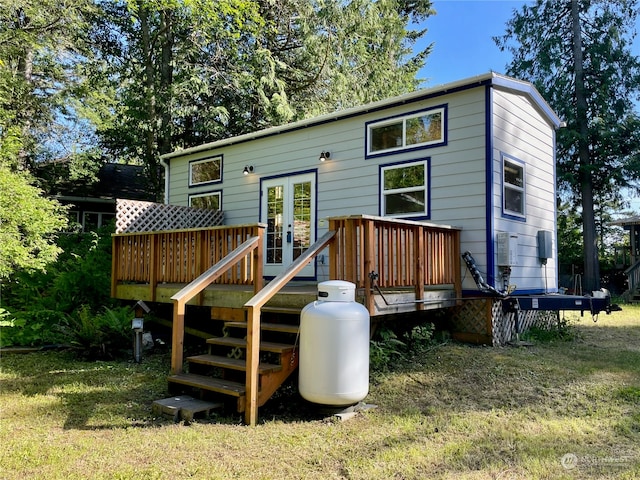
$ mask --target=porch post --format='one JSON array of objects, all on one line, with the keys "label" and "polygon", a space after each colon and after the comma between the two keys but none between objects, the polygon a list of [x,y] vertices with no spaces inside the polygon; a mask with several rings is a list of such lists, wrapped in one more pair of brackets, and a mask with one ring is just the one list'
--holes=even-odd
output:
[{"label": "porch post", "polygon": [[172,340],[171,363],[171,374],[175,375],[182,373],[183,366],[184,344],[184,324],[186,305],[183,300],[174,300],[173,318],[172,327]]},{"label": "porch post", "polygon": [[260,317],[261,307],[247,306],[247,334],[246,367],[246,382],[245,423],[251,426],[255,426],[257,422],[258,398],[258,376],[259,360],[260,338]]},{"label": "porch post", "polygon": [[457,300],[456,304],[461,306],[462,302],[461,300],[462,294],[461,263],[460,242],[460,238],[461,234],[459,230],[455,230],[453,237],[453,247],[454,255],[453,253],[454,283],[454,288]]},{"label": "porch post", "polygon": [[263,237],[265,229],[263,225],[258,225],[254,235],[258,237],[258,242],[256,247],[253,251],[252,265],[253,271],[254,293],[256,294],[262,289],[264,284],[263,277],[264,249]]},{"label": "porch post", "polygon": [[149,240],[150,242],[149,265],[149,278],[150,298],[152,302],[156,302],[156,292],[158,273],[158,260],[156,256],[158,238],[158,234],[152,233]]},{"label": "porch post", "polygon": [[375,309],[372,280],[369,275],[375,268],[375,242],[374,238],[375,230],[374,220],[364,220],[363,236],[364,234],[364,251],[365,257],[363,262],[364,268],[364,277],[362,280],[365,288],[364,289],[365,296],[364,305],[367,309],[370,315],[374,315]]},{"label": "porch post", "polygon": [[114,235],[112,238],[112,260],[111,283],[111,296],[112,298],[116,297],[116,292],[118,280],[119,272],[119,266],[121,253],[120,248],[121,241],[116,241],[119,239]]},{"label": "porch post", "polygon": [[[337,277],[338,265],[338,255],[339,249],[340,233],[337,233],[333,240],[329,245],[329,279],[334,280],[338,279]],[[338,224],[336,220],[330,218],[329,223],[329,231],[337,231]]]},{"label": "porch post", "polygon": [[415,239],[414,244],[416,264],[415,267],[415,294],[417,302],[416,305],[416,311],[424,310],[424,292],[425,264],[428,260],[428,256],[425,253],[425,243],[424,239],[425,231],[424,227],[415,227],[414,230]]}]

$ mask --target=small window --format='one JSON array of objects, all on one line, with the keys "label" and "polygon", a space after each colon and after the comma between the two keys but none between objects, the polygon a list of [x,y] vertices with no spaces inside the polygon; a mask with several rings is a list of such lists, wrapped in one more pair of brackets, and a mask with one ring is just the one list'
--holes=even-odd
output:
[{"label": "small window", "polygon": [[73,224],[81,224],[80,212],[76,210],[69,210],[67,214],[68,216],[68,221],[70,225]]},{"label": "small window", "polygon": [[213,157],[201,160],[193,161],[189,163],[189,185],[192,186],[215,182],[220,182],[222,179],[222,156]]},{"label": "small window", "polygon": [[426,217],[428,213],[428,161],[423,161],[381,166],[381,212],[382,216],[401,217],[408,217],[415,216]]},{"label": "small window", "polygon": [[219,210],[221,209],[221,192],[213,192],[202,194],[189,196],[189,206],[197,208],[202,208],[206,209]]},{"label": "small window", "polygon": [[442,107],[382,121],[367,124],[367,154],[376,154],[420,147],[440,145],[445,144],[445,108]]},{"label": "small window", "polygon": [[503,210],[505,214],[525,217],[525,165],[517,161],[505,156],[503,159]]},{"label": "small window", "polygon": [[83,231],[91,231],[102,227],[107,225],[111,221],[115,218],[115,214],[106,212],[93,212],[87,211],[83,213],[82,226]]}]

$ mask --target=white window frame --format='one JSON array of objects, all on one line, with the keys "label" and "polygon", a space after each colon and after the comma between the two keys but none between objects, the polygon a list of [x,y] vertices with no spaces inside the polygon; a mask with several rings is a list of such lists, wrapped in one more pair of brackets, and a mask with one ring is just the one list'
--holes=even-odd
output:
[{"label": "white window frame", "polygon": [[[415,149],[442,145],[446,144],[446,131],[447,127],[446,110],[446,106],[440,106],[419,111],[404,115],[392,117],[383,120],[372,122],[366,124],[366,153],[367,157]],[[440,131],[440,136],[436,139],[424,142],[407,144],[407,121],[412,119],[434,114],[440,114],[441,118]],[[402,129],[401,144],[387,148],[373,149],[373,131],[379,128],[388,126],[400,123]]]},{"label": "white window frame", "polygon": [[[379,180],[380,196],[380,216],[391,218],[413,218],[428,219],[430,215],[430,194],[429,190],[430,178],[430,158],[422,159],[390,164],[380,166]],[[384,177],[386,171],[415,166],[421,164],[424,168],[424,180],[423,185],[385,190]],[[416,212],[417,211],[394,214],[386,214],[387,204],[386,200],[388,195],[424,191],[424,207],[422,211]]]},{"label": "white window frame", "polygon": [[107,221],[110,221],[116,217],[115,212],[103,212],[91,211],[87,210],[82,212],[82,221],[81,223],[83,231],[87,231],[86,228],[86,215],[97,215],[97,224],[94,228],[102,228],[105,224],[104,216],[108,217]]},{"label": "white window frame", "polygon": [[[190,208],[191,207],[193,203],[193,199],[195,198],[210,197],[218,197],[218,210],[222,210],[222,191],[217,190],[219,191],[208,192],[196,194],[189,195],[188,200]],[[200,208],[202,207],[198,207],[196,208]]]},{"label": "white window frame", "polygon": [[[223,159],[223,155],[218,155],[210,157],[204,159],[194,160],[189,162],[189,185],[190,187],[203,185],[213,183],[217,183],[222,182]],[[195,173],[194,168],[195,166],[200,165],[207,163],[213,163],[218,161],[219,165],[219,174],[218,178],[213,178],[205,180],[198,181],[194,181],[194,177]]]},{"label": "white window frame", "polygon": [[[502,207],[504,216],[516,217],[519,219],[526,219],[526,165],[525,163],[510,156],[502,154]],[[509,164],[516,168],[521,169],[522,173],[522,185],[518,185],[508,182],[506,173],[508,168],[508,164]],[[508,200],[507,191],[516,192],[520,193],[521,212],[513,209],[508,205],[507,200]]]}]

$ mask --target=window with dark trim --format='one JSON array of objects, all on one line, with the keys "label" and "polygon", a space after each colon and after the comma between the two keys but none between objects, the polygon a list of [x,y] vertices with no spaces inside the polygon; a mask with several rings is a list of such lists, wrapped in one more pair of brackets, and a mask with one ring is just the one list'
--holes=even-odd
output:
[{"label": "window with dark trim", "polygon": [[200,208],[216,210],[221,210],[222,206],[222,191],[217,191],[215,192],[211,192],[193,195],[189,195],[189,206],[197,208]]},{"label": "window with dark trim", "polygon": [[427,217],[429,213],[429,160],[421,160],[399,163],[401,164],[384,165],[380,167],[380,210],[382,216],[399,217]]},{"label": "window with dark trim", "polygon": [[446,107],[440,107],[369,123],[366,130],[367,138],[367,155],[373,155],[410,149],[446,144],[445,126]]},{"label": "window with dark trim", "polygon": [[189,162],[189,186],[193,186],[222,181],[222,163],[223,157],[220,155],[217,156]]},{"label": "window with dark trim", "polygon": [[525,174],[526,172],[524,163],[504,155],[503,160],[503,214],[510,215],[525,218]]}]

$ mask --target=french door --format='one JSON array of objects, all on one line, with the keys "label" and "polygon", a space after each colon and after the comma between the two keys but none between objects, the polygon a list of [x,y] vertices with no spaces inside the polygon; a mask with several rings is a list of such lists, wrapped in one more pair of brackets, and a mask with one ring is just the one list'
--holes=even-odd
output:
[{"label": "french door", "polygon": [[[315,172],[297,175],[267,179],[262,182],[261,201],[261,222],[267,224],[264,255],[265,260],[264,271],[265,276],[274,276],[280,273],[304,252],[315,241],[316,209],[316,179]],[[315,263],[312,262],[297,275],[301,277],[315,277]]]}]

